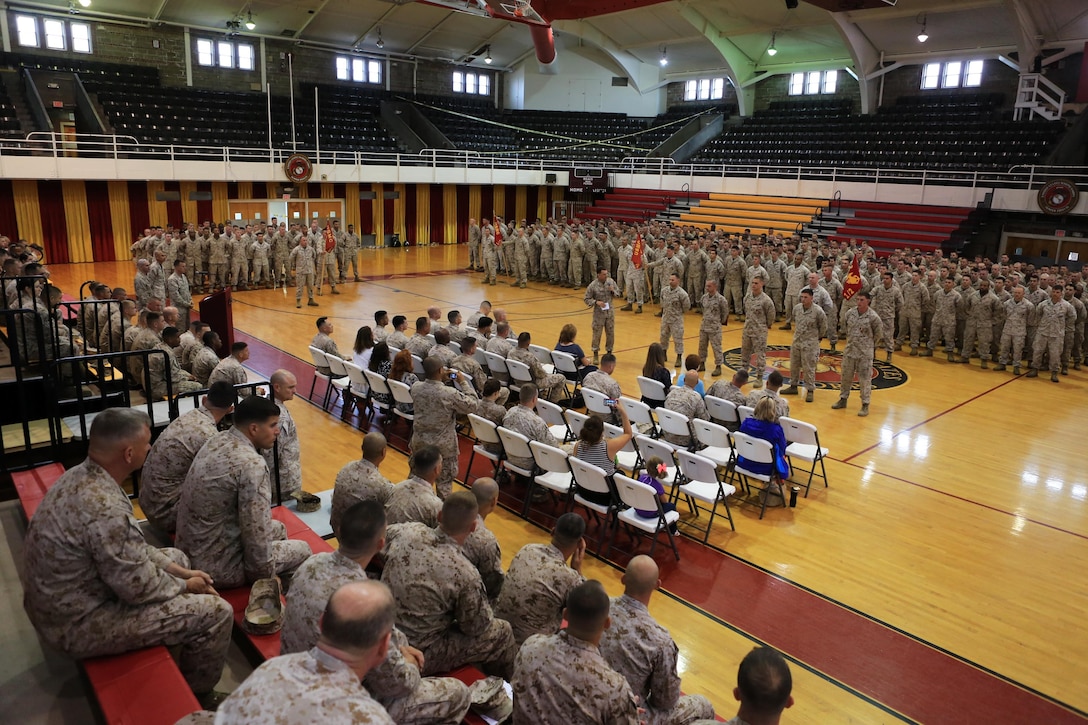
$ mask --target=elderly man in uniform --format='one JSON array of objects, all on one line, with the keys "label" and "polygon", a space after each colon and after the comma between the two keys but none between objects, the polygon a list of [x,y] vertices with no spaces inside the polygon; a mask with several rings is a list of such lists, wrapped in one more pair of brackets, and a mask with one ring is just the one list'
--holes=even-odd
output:
[{"label": "elderly man in uniform", "polygon": [[621,580],[624,585],[624,594],[610,600],[610,626],[604,633],[599,645],[601,654],[613,669],[623,675],[645,709],[644,721],[651,725],[687,725],[695,720],[715,718],[714,708],[706,697],[699,695],[680,695],[681,680],[677,672],[678,648],[667,629],[658,624],[648,610],[650,599],[660,585],[658,565],[650,556],[639,555],[631,559]]},{"label": "elderly man in uniform", "polygon": [[875,286],[871,292],[872,303],[871,307],[881,320],[883,327],[883,339],[886,351],[886,362],[891,362],[894,348],[895,334],[895,322],[903,306],[903,294],[894,280],[894,274],[888,270],[881,274],[881,284]]},{"label": "elderly man in uniform", "polygon": [[965,329],[963,347],[960,352],[960,363],[969,363],[973,351],[977,345],[981,369],[988,369],[991,356],[993,322],[996,309],[999,305],[998,299],[990,290],[990,279],[980,279],[979,289],[970,291],[969,315]]},{"label": "elderly man in uniform", "polygon": [[502,564],[501,548],[497,538],[486,526],[486,519],[498,506],[499,487],[496,481],[490,477],[476,478],[470,490],[478,504],[477,526],[462,545],[462,552],[478,571],[484,584],[489,601],[494,602],[502,588],[505,577]]},{"label": "elderly man in uniform", "polygon": [[270,378],[272,391],[271,399],[279,409],[279,433],[273,447],[261,451],[270,471],[279,478],[273,482],[281,501],[284,497],[295,499],[298,510],[302,512],[312,512],[320,509],[320,500],[315,496],[302,490],[301,448],[297,429],[286,403],[294,399],[297,386],[296,376],[283,368],[274,372]]},{"label": "elderly man in uniform", "polygon": [[910,273],[910,281],[901,288],[903,299],[899,319],[899,332],[895,344],[895,349],[901,349],[903,342],[909,334],[910,341],[910,356],[918,356],[918,351],[923,319],[923,311],[929,303],[929,291],[923,282],[920,271],[915,270]]},{"label": "elderly man in uniform", "polygon": [[[763,280],[755,277],[752,281],[749,294],[744,297],[744,306],[745,322],[742,332],[741,365],[746,368],[750,368],[753,374],[753,387],[759,389],[763,384],[763,377],[766,365],[767,336],[775,320],[775,312],[773,300],[763,291]],[[753,353],[756,358],[755,366],[751,364]],[[788,309],[785,314],[792,315],[792,309]]]},{"label": "elderly man in uniform", "polygon": [[336,476],[331,505],[330,523],[334,532],[338,536],[340,521],[345,511],[358,502],[371,500],[376,501],[384,507],[388,502],[394,488],[392,483],[380,472],[379,467],[386,457],[387,443],[385,436],[377,432],[371,432],[364,436],[361,446],[362,456],[360,460],[350,462],[343,466]]},{"label": "elderly man in uniform", "polygon": [[[452,490],[452,484],[457,474],[459,449],[456,431],[457,416],[475,412],[478,402],[471,380],[461,370],[451,370],[444,367],[438,358],[429,357],[423,361],[424,379],[412,385],[411,392],[414,404],[415,421],[410,445],[413,451],[424,444],[437,446],[443,457],[442,470],[437,482],[438,495],[444,499]],[[452,378],[453,387],[445,385],[447,378]]]},{"label": "elderly man in uniform", "polygon": [[273,445],[278,434],[280,410],[276,404],[262,397],[250,396],[235,406],[233,427],[212,437],[198,452],[182,487],[177,516],[177,546],[212,574],[223,587],[237,587],[293,570],[312,553],[308,544],[300,541],[287,541],[284,524],[272,520],[270,512],[271,488],[268,468],[259,451]]},{"label": "elderly man in uniform", "polygon": [[[317,554],[306,561],[294,575],[287,598],[286,615],[281,638],[283,654],[306,652],[319,643],[321,618],[332,594],[347,584],[367,581],[365,568],[373,557],[385,545],[386,519],[382,506],[375,500],[355,504],[344,513],[342,532],[337,536],[341,546],[337,551]],[[422,678],[420,672],[423,654],[409,645],[406,636],[394,627],[386,659],[364,676],[363,685],[398,723],[460,723],[470,705],[467,686],[454,678]]]},{"label": "elderly man in uniform", "polygon": [[943,337],[948,361],[954,362],[956,338],[956,316],[963,303],[959,292],[954,289],[954,280],[949,277],[943,280],[943,287],[934,297],[934,311],[926,350],[922,352],[922,356],[931,357],[938,341]]},{"label": "elderly man in uniform", "polygon": [[152,525],[164,532],[172,534],[176,531],[177,506],[182,486],[195,457],[206,442],[217,433],[217,426],[233,409],[237,401],[237,395],[233,387],[223,381],[212,386],[202,400],[200,407],[183,414],[176,419],[158,436],[143,466],[139,490],[139,500],[142,511]]},{"label": "elderly man in uniform", "polygon": [[611,354],[615,340],[615,318],[614,299],[620,295],[620,290],[606,268],[598,267],[596,278],[587,286],[584,297],[584,303],[588,306],[593,308],[592,327],[592,336],[593,364],[597,365],[599,361],[599,351],[602,332],[606,334],[606,351]]},{"label": "elderly man in uniform", "polygon": [[699,331],[699,344],[698,353],[701,361],[698,371],[704,371],[706,366],[708,342],[714,354],[715,367],[710,375],[716,377],[721,375],[721,366],[723,361],[722,346],[722,327],[728,324],[729,307],[726,298],[718,292],[718,283],[716,279],[707,279],[705,286],[706,291],[700,301],[702,316]]},{"label": "elderly man in uniform", "polygon": [[686,292],[680,285],[680,278],[675,272],[669,275],[669,285],[661,290],[661,299],[662,317],[660,327],[660,343],[667,356],[669,340],[673,341],[676,351],[675,367],[679,368],[682,364],[684,344],[684,315],[691,307],[691,302]]},{"label": "elderly man in uniform", "polygon": [[485,672],[509,678],[517,648],[509,623],[494,616],[479,572],[463,554],[462,546],[477,524],[478,506],[475,497],[468,490],[449,494],[443,504],[438,528],[430,529],[419,524],[406,525],[405,532],[393,538],[391,530],[382,580],[390,586],[397,602],[397,624],[412,645],[423,652],[424,660],[423,675],[449,671],[468,663],[482,663]]},{"label": "elderly man in uniform", "polygon": [[[683,377],[683,384],[674,385],[670,388],[662,407],[668,410],[684,415],[690,420],[696,419],[709,420],[708,410],[703,399],[695,389],[700,382],[698,372],[694,370],[688,370]],[[672,445],[686,448],[692,445],[692,434],[682,435],[665,432],[662,437]]]},{"label": "elderly man in uniform", "polygon": [[362,682],[369,672],[380,666],[387,658],[397,608],[389,589],[379,582],[361,581],[345,585],[330,597],[321,620],[321,633],[316,645],[308,651],[276,657],[263,663],[223,703],[216,715],[215,722],[225,725],[247,725],[251,723],[356,722],[371,725],[396,725],[387,711],[368,693]]},{"label": "elderly man in uniform", "polygon": [[143,464],[150,448],[150,420],[144,412],[126,408],[107,408],[91,424],[87,459],[64,473],[46,495],[29,524],[24,545],[24,608],[41,639],[76,659],[108,655],[159,645],[178,648],[179,669],[204,707],[215,708],[221,696],[212,690],[220,678],[229,646],[233,620],[231,606],[217,595],[212,575],[191,568],[185,555],[174,549],[157,550],[146,543],[135,520],[131,504],[120,485]]},{"label": "elderly man in uniform", "polygon": [[307,295],[309,306],[319,306],[314,299],[314,292],[316,261],[316,252],[310,245],[308,237],[304,236],[300,240],[299,245],[291,251],[288,259],[287,268],[294,271],[296,290],[296,308],[300,308],[304,287]]},{"label": "elderly man in uniform", "polygon": [[495,609],[495,615],[512,623],[514,638],[519,646],[534,634],[554,634],[560,630],[563,609],[569,592],[584,581],[581,571],[586,545],[584,538],[585,521],[579,514],[567,513],[560,516],[553,530],[550,544],[530,543],[523,546],[513,558]]},{"label": "elderly man in uniform", "polygon": [[858,417],[868,416],[871,391],[872,367],[876,344],[884,331],[880,318],[869,306],[870,298],[869,293],[862,292],[854,296],[858,298],[857,308],[848,311],[846,319],[846,333],[847,341],[844,348],[841,372],[840,397],[832,407],[834,409],[845,409],[856,374],[860,386],[861,404]]},{"label": "elderly man in uniform", "polygon": [[820,352],[820,341],[828,330],[827,315],[823,308],[814,304],[812,290],[804,287],[800,295],[801,303],[793,310],[793,318],[795,325],[790,356],[790,386],[782,391],[783,395],[798,395],[798,384],[803,381],[806,389],[806,402],[813,403],[815,386],[815,371]]},{"label": "elderly man in uniform", "polygon": [[1036,330],[1033,346],[1033,355],[1030,369],[1026,377],[1033,378],[1038,376],[1038,372],[1044,362],[1044,355],[1048,356],[1052,382],[1059,383],[1058,375],[1062,362],[1062,355],[1066,330],[1071,321],[1075,321],[1076,312],[1072,305],[1063,299],[1063,286],[1055,282],[1049,289],[1049,297],[1035,306],[1036,320]]},{"label": "elderly man in uniform", "polygon": [[625,678],[610,667],[597,647],[609,623],[609,598],[599,582],[591,580],[576,586],[568,595],[564,612],[568,627],[556,634],[540,634],[529,637],[518,653],[511,682],[513,690],[513,723],[608,723],[612,725],[636,725],[641,722],[637,700]]}]

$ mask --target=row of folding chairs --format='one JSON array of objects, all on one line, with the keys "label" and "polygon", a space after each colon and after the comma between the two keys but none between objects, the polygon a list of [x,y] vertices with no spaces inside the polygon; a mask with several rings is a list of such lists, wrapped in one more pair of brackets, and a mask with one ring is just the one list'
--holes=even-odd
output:
[{"label": "row of folding chairs", "polygon": [[[406,411],[413,409],[413,401],[409,386],[400,381],[388,379],[379,373],[361,368],[350,361],[344,360],[334,355],[328,355],[316,347],[310,346],[309,350],[315,366],[314,377],[310,393],[311,401],[318,378],[325,380],[327,385],[322,407],[327,410],[331,402],[335,403],[338,396],[346,405],[347,401],[343,394],[346,388],[351,390],[353,402],[361,414],[366,415],[379,411],[387,416],[391,413],[402,418],[411,425],[414,421],[414,414]],[[317,368],[330,368],[330,375],[322,374]],[[417,374],[423,373],[421,366]]]}]

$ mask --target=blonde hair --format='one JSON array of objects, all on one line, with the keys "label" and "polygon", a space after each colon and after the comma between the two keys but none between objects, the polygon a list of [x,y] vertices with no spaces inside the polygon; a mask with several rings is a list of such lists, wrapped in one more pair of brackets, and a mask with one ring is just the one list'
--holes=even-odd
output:
[{"label": "blonde hair", "polygon": [[777,414],[775,402],[770,396],[765,396],[755,404],[753,415],[756,419],[767,422],[776,422],[777,418]]}]

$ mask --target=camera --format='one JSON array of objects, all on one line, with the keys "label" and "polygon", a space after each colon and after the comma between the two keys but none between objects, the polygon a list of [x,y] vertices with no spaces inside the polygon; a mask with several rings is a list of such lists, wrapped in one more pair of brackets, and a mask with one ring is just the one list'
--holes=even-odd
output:
[{"label": "camera", "polygon": [[456,380],[457,378],[457,373],[456,371],[452,371],[448,374],[451,380]]},{"label": "camera", "polygon": [[615,408],[617,407],[618,401],[615,399],[607,399],[606,398],[605,403],[608,407]]}]

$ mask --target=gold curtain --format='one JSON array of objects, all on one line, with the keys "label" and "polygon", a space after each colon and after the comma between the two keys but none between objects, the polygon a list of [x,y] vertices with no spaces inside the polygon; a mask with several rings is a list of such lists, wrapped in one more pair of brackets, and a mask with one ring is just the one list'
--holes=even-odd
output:
[{"label": "gold curtain", "polygon": [[181,203],[183,220],[187,223],[191,223],[199,225],[197,201],[190,201],[190,194],[197,191],[197,186],[196,182],[181,181],[180,185]]},{"label": "gold curtain", "polygon": [[376,236],[375,247],[384,247],[384,213],[385,209],[384,200],[384,196],[385,186],[379,182],[370,186],[374,192],[375,197],[371,202],[373,206],[373,214],[374,232]]},{"label": "gold curtain", "polygon": [[37,181],[29,180],[12,180],[12,186],[17,224],[19,237],[40,245],[43,238]]},{"label": "gold curtain", "polygon": [[322,199],[332,199],[336,198],[334,184],[331,183],[321,182],[320,189],[321,187],[321,193],[320,195]]},{"label": "gold curtain", "polygon": [[475,219],[478,223],[483,215],[483,210],[481,209],[482,201],[481,185],[473,184],[469,186],[468,199],[468,218]]},{"label": "gold curtain", "polygon": [[344,186],[346,190],[344,222],[344,230],[349,225],[354,226],[356,233],[361,235],[361,231],[359,207],[360,204],[359,193],[360,184],[356,183],[348,183]]},{"label": "gold curtain", "polygon": [[399,196],[394,202],[394,232],[404,241],[406,234],[406,216],[405,212],[406,190],[405,184],[394,184],[394,190],[398,192]]},{"label": "gold curtain", "polygon": [[527,199],[528,193],[527,187],[523,185],[516,186],[515,207],[515,214],[518,224],[523,219],[527,218],[528,203]]},{"label": "gold curtain", "polygon": [[217,223],[222,223],[230,221],[229,204],[227,182],[212,182],[212,214],[213,220]]},{"label": "gold curtain", "polygon": [[131,255],[130,246],[136,240],[132,237],[131,228],[131,217],[129,205],[128,183],[124,181],[107,181],[111,221],[114,238],[115,257],[118,261],[130,259]]},{"label": "gold curtain", "polygon": [[65,220],[67,228],[69,261],[74,263],[93,262],[94,258],[91,242],[91,236],[85,183],[80,180],[64,180],[62,184],[62,196],[65,213]]},{"label": "gold curtain", "polygon": [[493,186],[493,200],[492,209],[488,210],[484,210],[484,215],[492,220],[493,224],[496,215],[501,216],[505,214],[505,194],[506,186],[503,184],[497,184]]},{"label": "gold curtain", "polygon": [[147,183],[147,192],[150,224],[153,226],[166,226],[168,219],[168,215],[166,202],[157,201],[156,196],[158,192],[164,191],[164,183],[160,180],[149,180]]},{"label": "gold curtain", "polygon": [[565,200],[565,188],[561,186],[557,185],[551,187],[550,201],[548,204],[548,215],[551,215],[552,205],[555,202],[560,202]]},{"label": "gold curtain", "polygon": [[457,191],[457,186],[453,184],[445,184],[443,188],[443,202],[444,210],[443,221],[444,243],[449,244],[458,244],[458,223],[459,215]]},{"label": "gold curtain", "polygon": [[253,182],[243,181],[238,181],[238,200],[249,200],[253,199],[254,187]]},{"label": "gold curtain", "polygon": [[416,208],[414,223],[416,228],[416,243],[420,245],[429,244],[433,241],[432,234],[432,226],[430,216],[430,184],[415,184]]},{"label": "gold curtain", "polygon": [[536,211],[536,219],[543,221],[549,216],[548,211],[548,195],[549,197],[548,187],[538,187],[537,196],[535,201]]}]

